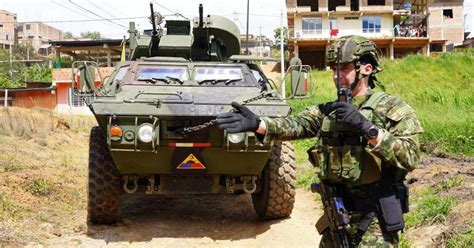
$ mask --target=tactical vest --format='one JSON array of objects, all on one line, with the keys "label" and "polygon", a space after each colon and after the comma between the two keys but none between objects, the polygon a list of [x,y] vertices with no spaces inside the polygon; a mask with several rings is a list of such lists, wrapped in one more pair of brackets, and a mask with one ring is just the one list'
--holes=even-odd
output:
[{"label": "tactical vest", "polygon": [[[382,160],[368,151],[368,144],[366,139],[360,135],[360,133],[352,128],[336,122],[334,114],[329,114],[323,118],[320,133],[313,150],[309,151],[310,159],[317,166],[319,165],[320,171],[319,176],[321,180],[337,183],[342,183],[350,185],[362,185],[372,183],[380,180],[381,176]],[[369,120],[373,121],[373,112],[378,104],[387,94],[383,92],[377,92],[372,94],[369,98],[358,110]]]}]

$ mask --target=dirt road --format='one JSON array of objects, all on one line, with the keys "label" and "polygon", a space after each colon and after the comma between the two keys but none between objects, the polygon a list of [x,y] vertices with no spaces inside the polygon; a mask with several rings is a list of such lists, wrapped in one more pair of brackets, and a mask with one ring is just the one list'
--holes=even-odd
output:
[{"label": "dirt road", "polygon": [[[32,243],[28,246],[34,247],[43,245],[56,247],[73,246],[96,247],[122,247],[127,246],[138,247],[175,246],[173,247],[212,246],[276,247],[314,247],[319,243],[319,237],[314,226],[315,222],[320,215],[315,199],[315,195],[303,190],[298,190],[295,207],[291,218],[271,221],[260,221],[254,212],[250,196],[246,194],[236,195],[202,196],[159,196],[148,198],[137,196],[126,199],[123,209],[124,220],[122,224],[114,226],[84,226],[84,234],[71,234],[37,243]],[[81,219],[85,222],[85,213],[81,213]]]}]

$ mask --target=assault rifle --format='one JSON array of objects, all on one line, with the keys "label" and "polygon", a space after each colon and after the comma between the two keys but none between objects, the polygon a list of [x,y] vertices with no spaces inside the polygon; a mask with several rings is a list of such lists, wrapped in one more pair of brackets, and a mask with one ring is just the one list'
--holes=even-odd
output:
[{"label": "assault rifle", "polygon": [[314,193],[319,193],[324,207],[324,212],[328,220],[330,230],[335,248],[347,248],[352,247],[348,236],[345,228],[349,223],[349,216],[347,211],[344,206],[342,198],[337,196],[336,187],[324,182],[319,183],[311,183],[311,191]]}]

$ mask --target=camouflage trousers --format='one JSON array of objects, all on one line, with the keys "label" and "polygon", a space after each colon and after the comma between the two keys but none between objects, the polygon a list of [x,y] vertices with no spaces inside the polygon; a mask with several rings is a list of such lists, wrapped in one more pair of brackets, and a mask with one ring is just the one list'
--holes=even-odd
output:
[{"label": "camouflage trousers", "polygon": [[[367,230],[363,236],[361,241],[358,247],[398,247],[399,241],[399,232],[384,232],[380,227],[377,217],[374,217]],[[349,228],[347,228],[348,235],[355,235],[358,224],[361,218],[360,214],[355,213],[351,213],[351,216]],[[334,247],[332,236],[328,228],[323,232],[321,241],[319,247],[323,248],[327,248]]]}]

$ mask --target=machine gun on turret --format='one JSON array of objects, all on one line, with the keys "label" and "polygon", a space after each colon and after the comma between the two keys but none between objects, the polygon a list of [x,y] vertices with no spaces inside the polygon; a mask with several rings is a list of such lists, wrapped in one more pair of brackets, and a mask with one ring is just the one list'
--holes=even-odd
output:
[{"label": "machine gun on turret", "polygon": [[130,46],[129,55],[129,60],[136,60],[145,57],[181,57],[188,60],[199,61],[227,61],[231,55],[239,54],[240,50],[240,33],[239,29],[234,22],[224,17],[211,15],[204,16],[202,3],[199,6],[199,16],[193,19],[191,28],[191,22],[188,20],[167,20],[165,25],[166,33],[161,27],[163,20],[162,16],[158,12],[154,12],[152,3],[150,3],[150,8],[151,12],[150,19],[152,26],[151,32],[146,32],[142,35],[136,30],[134,22],[130,22],[129,34],[130,34],[129,42]]}]

